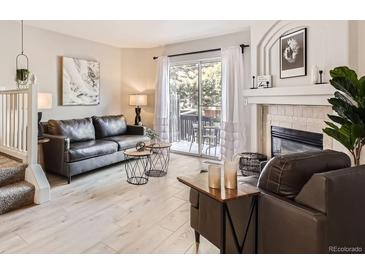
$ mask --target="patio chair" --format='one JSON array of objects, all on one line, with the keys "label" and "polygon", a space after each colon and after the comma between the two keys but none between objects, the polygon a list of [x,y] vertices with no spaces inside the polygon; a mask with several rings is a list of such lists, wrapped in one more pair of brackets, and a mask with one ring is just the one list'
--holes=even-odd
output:
[{"label": "patio chair", "polygon": [[[201,152],[202,152],[204,148],[204,144],[208,143],[207,144],[208,146],[205,151],[205,154],[210,155],[211,154],[211,150],[214,146],[214,156],[218,155],[217,154],[217,148],[219,140],[220,130],[219,126],[213,125],[206,125],[202,127],[202,145]],[[189,151],[190,153],[193,143],[197,141],[195,140],[198,138],[198,134],[199,128],[198,123],[193,123],[191,129],[192,131],[191,135],[191,139]],[[208,153],[209,150],[209,154]]]}]

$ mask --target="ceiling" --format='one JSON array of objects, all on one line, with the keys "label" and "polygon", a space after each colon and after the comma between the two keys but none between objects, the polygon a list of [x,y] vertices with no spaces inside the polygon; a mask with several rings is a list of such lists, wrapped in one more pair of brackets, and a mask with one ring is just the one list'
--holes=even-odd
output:
[{"label": "ceiling", "polygon": [[91,21],[63,20],[44,20],[40,21],[25,21],[24,24],[60,33],[122,48],[149,48],[187,41],[217,36],[241,31],[249,28],[253,21],[241,20],[201,21],[176,21],[160,20],[148,21],[136,20],[130,21],[126,20],[122,21],[107,21],[95,20]]}]

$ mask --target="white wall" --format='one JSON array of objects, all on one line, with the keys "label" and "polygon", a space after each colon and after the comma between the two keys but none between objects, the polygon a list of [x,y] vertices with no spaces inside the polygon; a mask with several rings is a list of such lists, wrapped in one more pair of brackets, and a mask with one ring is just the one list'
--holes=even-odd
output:
[{"label": "white wall", "polygon": [[359,77],[364,76],[365,74],[365,21],[363,20],[361,21],[351,21],[350,24],[350,55],[351,67],[355,69]]},{"label": "white wall", "polygon": [[[271,74],[273,77],[273,85],[277,87],[282,86],[297,86],[310,85],[310,74],[311,68],[315,65],[324,71],[325,81],[329,80],[329,70],[337,66],[349,65],[349,21],[310,21],[261,21],[254,24],[251,29],[251,42],[253,50],[251,52],[251,75]],[[306,27],[307,29],[307,76],[284,79],[280,79],[279,44],[279,37],[284,34],[300,29]]]},{"label": "white wall", "polygon": [[[350,21],[350,37],[349,44],[350,50],[349,55],[351,68],[353,68],[357,73],[359,78],[365,75],[365,21],[364,20],[360,21]],[[361,164],[365,164],[365,149],[364,147],[361,156]]]},{"label": "white wall", "polygon": [[154,48],[150,49],[121,49],[122,71],[121,70],[122,80],[121,89],[122,103],[121,105],[122,109],[122,113],[126,115],[127,121],[132,124],[134,123],[135,114],[134,107],[129,105],[129,96],[127,95],[140,93],[143,94],[147,94],[148,105],[142,108],[141,116],[143,124],[149,127],[153,127],[154,105],[154,97],[156,77],[156,62],[153,58],[153,56],[157,56],[161,54],[163,48]]},{"label": "white wall", "polygon": [[[39,92],[53,93],[53,109],[49,110],[43,110],[43,120],[47,120],[52,118],[61,119],[77,118],[95,115],[112,114],[116,114],[121,112],[121,50],[117,48],[48,31],[35,28],[28,26],[24,26],[24,49],[30,61],[30,70],[34,72],[38,78]],[[65,56],[89,59],[99,61],[101,65],[101,77],[100,104],[96,106],[60,106],[61,100],[61,56]],[[0,48],[0,87],[15,87],[15,71],[16,67],[15,62],[16,55],[20,53],[20,23],[17,21],[0,21],[0,35],[1,39]]]}]

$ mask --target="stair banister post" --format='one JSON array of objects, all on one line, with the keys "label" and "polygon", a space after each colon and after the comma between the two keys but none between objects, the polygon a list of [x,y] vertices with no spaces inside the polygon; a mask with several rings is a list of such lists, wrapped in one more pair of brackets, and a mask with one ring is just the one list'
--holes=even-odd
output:
[{"label": "stair banister post", "polygon": [[38,143],[37,122],[37,109],[38,111],[37,89],[35,85],[31,86],[30,87],[28,93],[28,97],[27,118],[28,116],[27,125],[27,159],[27,163],[28,165],[37,164],[38,151],[37,147]]},{"label": "stair banister post", "polygon": [[28,115],[27,126],[27,162],[28,166],[26,170],[25,176],[25,180],[31,183],[35,186],[35,192],[34,203],[39,204],[46,202],[50,200],[50,186],[46,176],[41,166],[37,163],[38,143],[38,129],[37,125],[38,121],[37,115],[38,109],[37,103],[38,89],[37,85],[33,85],[29,87],[28,93],[27,117]]}]

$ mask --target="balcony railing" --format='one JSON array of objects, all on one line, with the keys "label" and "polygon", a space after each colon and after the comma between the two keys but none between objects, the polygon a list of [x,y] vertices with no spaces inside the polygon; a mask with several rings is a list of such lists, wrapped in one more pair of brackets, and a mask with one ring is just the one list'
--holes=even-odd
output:
[{"label": "balcony railing", "polygon": [[[190,141],[194,138],[194,134],[196,134],[195,129],[196,131],[199,120],[199,116],[196,114],[183,114],[178,117],[177,118],[177,124],[175,124],[175,128],[176,134],[171,134],[172,138],[172,142],[186,141]],[[201,118],[202,132],[204,135],[204,131],[208,128],[211,128],[217,125],[220,121],[216,118],[212,117],[202,116]],[[215,130],[217,135],[219,135],[219,134],[218,130]]]}]

